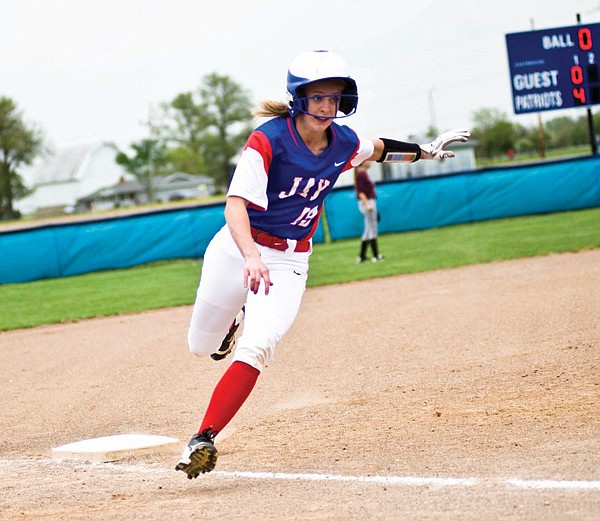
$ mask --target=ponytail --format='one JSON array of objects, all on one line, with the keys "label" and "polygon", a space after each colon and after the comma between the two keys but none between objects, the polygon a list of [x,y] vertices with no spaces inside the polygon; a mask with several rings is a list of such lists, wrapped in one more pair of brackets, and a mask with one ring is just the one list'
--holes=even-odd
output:
[{"label": "ponytail", "polygon": [[261,102],[258,107],[253,109],[251,112],[253,116],[258,117],[283,117],[289,115],[288,109],[288,105],[286,103],[282,102],[266,100]]}]

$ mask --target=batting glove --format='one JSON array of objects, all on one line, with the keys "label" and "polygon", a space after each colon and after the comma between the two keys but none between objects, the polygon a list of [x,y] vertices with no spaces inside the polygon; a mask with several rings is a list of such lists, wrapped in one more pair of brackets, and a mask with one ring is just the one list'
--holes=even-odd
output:
[{"label": "batting glove", "polygon": [[430,155],[430,159],[440,160],[447,158],[455,157],[454,152],[445,150],[446,147],[455,142],[466,142],[470,136],[470,132],[465,129],[455,129],[446,132],[437,137],[433,142],[422,145],[419,146],[426,154]]}]

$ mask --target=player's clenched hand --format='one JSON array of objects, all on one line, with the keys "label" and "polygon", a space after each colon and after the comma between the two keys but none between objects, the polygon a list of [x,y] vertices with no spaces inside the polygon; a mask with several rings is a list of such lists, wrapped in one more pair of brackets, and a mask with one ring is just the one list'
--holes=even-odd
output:
[{"label": "player's clenched hand", "polygon": [[254,294],[258,293],[261,280],[264,280],[265,295],[269,295],[269,290],[273,283],[271,282],[269,270],[260,257],[247,257],[244,268],[244,287],[250,289]]},{"label": "player's clenched hand", "polygon": [[470,132],[466,129],[453,129],[438,136],[433,142],[422,145],[420,145],[422,152],[421,159],[442,159],[455,157],[454,152],[445,150],[446,147],[455,142],[466,142],[470,136]]}]

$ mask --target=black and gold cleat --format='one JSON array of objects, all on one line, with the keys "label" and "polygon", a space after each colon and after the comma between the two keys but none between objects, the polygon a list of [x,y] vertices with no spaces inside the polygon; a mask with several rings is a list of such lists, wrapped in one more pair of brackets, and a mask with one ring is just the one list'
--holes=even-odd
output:
[{"label": "black and gold cleat", "polygon": [[196,478],[202,473],[206,473],[211,471],[215,468],[218,456],[218,452],[213,442],[214,437],[210,429],[204,431],[193,435],[174,470],[184,471],[187,475],[188,479]]}]

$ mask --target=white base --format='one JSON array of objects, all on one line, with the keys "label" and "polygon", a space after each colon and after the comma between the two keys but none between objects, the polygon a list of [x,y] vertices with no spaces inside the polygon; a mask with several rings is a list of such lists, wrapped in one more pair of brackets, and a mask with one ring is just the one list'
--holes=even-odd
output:
[{"label": "white base", "polygon": [[99,463],[119,460],[131,456],[155,452],[159,449],[169,448],[177,444],[180,440],[164,436],[131,434],[123,434],[79,441],[51,449],[53,459],[83,460]]}]

